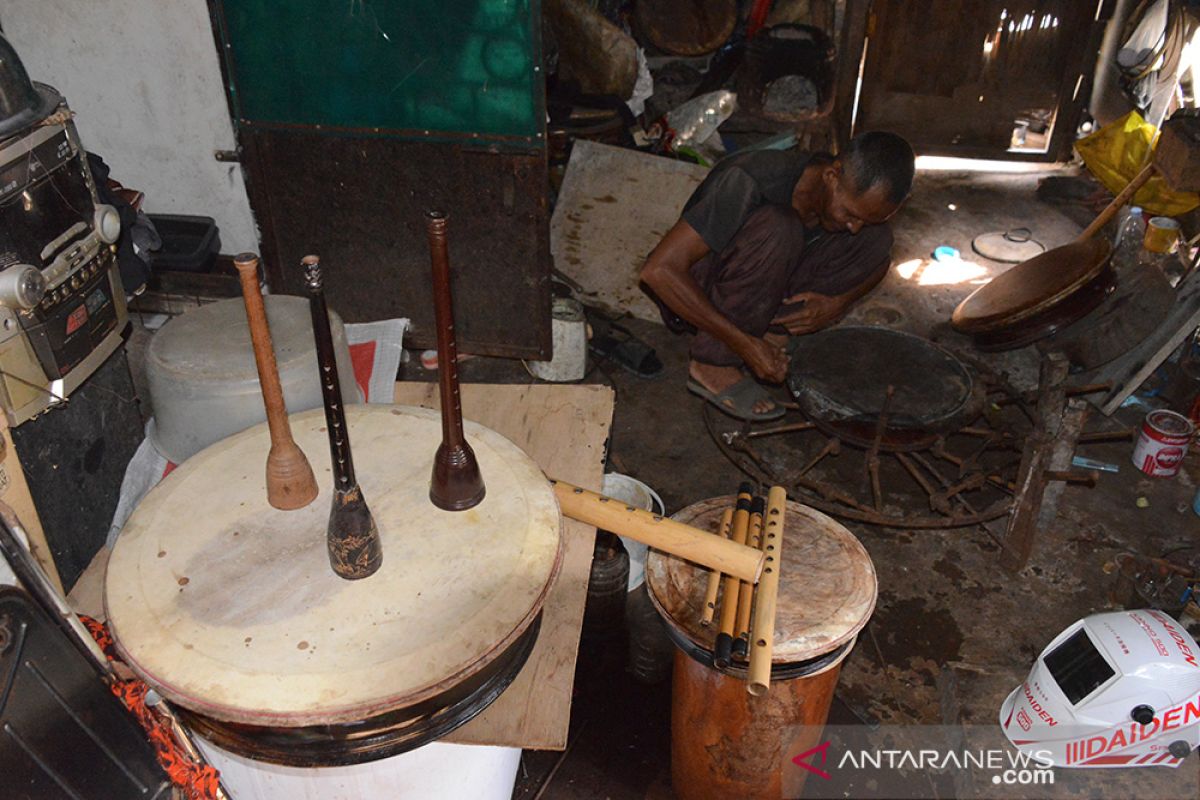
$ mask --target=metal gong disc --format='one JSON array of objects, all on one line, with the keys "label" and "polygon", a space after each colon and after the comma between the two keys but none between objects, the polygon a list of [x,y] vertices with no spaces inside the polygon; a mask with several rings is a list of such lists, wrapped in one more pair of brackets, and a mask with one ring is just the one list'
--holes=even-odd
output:
[{"label": "metal gong disc", "polygon": [[[883,327],[847,326],[800,337],[793,353],[787,383],[803,414],[825,432],[854,445],[866,447],[871,445],[886,405],[885,427],[880,447],[890,450],[913,450],[928,447],[940,436],[967,424],[981,412],[985,392],[968,367],[943,348],[923,338]],[[893,391],[890,402],[886,401],[889,386]]]}]

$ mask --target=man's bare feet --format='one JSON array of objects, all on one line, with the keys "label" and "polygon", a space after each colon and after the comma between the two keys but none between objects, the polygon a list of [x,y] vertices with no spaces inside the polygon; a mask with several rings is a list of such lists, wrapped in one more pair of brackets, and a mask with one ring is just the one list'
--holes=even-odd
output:
[{"label": "man's bare feet", "polygon": [[[689,363],[689,375],[706,389],[715,394],[720,394],[742,380],[746,377],[739,368],[706,364],[692,360]],[[768,398],[754,402],[753,410],[757,414],[765,414],[776,408],[776,404]]]}]

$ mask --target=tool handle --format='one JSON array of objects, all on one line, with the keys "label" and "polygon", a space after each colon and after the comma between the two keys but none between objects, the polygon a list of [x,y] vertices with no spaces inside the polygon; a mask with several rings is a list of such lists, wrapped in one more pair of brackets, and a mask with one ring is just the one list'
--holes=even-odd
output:
[{"label": "tool handle", "polygon": [[291,510],[305,507],[317,496],[318,488],[310,464],[292,436],[263,299],[258,280],[258,257],[252,253],[241,253],[233,259],[241,280],[242,291],[271,442],[266,468],[267,501],[274,507],[284,510]]},{"label": "tool handle", "polygon": [[1089,239],[1109,222],[1117,213],[1149,179],[1153,175],[1155,168],[1153,162],[1147,164],[1109,204],[1077,238],[1076,242],[1082,242]]}]

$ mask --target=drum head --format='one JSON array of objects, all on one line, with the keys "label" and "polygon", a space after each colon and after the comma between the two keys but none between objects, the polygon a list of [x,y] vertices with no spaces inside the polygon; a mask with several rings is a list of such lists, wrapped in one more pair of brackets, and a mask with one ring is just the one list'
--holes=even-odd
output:
[{"label": "drum head", "polygon": [[500,434],[468,422],[465,431],[487,482],[486,500],[467,512],[436,509],[427,497],[432,458],[442,436],[438,413],[409,407],[372,405],[346,407],[357,475],[382,537],[383,565],[372,577],[352,582],[336,577],[327,561],[326,538],[332,483],[324,416],[321,408],[291,417],[292,431],[317,475],[322,494],[310,505],[297,511],[279,511],[266,504],[264,469],[269,439],[265,423],[217,443],[185,462],[145,497],[118,538],[107,570],[105,602],[117,645],[134,671],[169,699],[198,714],[234,723],[291,727],[347,723],[426,703],[466,682],[512,648],[536,619],[561,561],[559,510],[549,482],[529,457]]},{"label": "drum head", "polygon": [[982,410],[983,390],[968,367],[943,348],[923,338],[883,327],[845,326],[797,338],[787,382],[804,415],[832,434],[856,444],[870,441],[883,408],[888,387],[895,388],[887,415],[888,441],[883,444],[901,448],[911,437],[949,432],[969,422]]},{"label": "drum head", "polygon": [[[818,511],[789,500],[785,519],[783,550],[773,648],[773,664],[788,664],[814,660],[852,641],[869,619],[878,595],[875,569],[864,547],[845,527]],[[718,631],[715,624],[705,627],[700,624],[709,570],[660,551],[652,550],[645,566],[650,598],[669,626],[699,648],[711,652]],[[722,497],[701,501],[678,512],[672,518],[716,534],[724,509],[734,507],[735,497]]]},{"label": "drum head", "polygon": [[1094,238],[1081,242],[1075,242],[1049,250],[1008,270],[974,292],[961,302],[952,315],[952,325],[963,333],[978,334],[1010,327],[1039,316],[1065,301],[1074,293],[1096,280],[1105,270],[1112,249],[1104,239]]}]

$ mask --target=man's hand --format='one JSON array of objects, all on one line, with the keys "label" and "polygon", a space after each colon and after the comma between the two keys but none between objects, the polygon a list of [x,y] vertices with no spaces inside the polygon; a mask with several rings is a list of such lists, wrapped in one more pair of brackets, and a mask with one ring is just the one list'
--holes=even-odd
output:
[{"label": "man's hand", "polygon": [[784,326],[791,335],[809,334],[826,327],[839,319],[849,304],[842,296],[829,296],[813,292],[803,292],[784,299],[783,307],[802,304],[800,308],[780,314],[771,323]]},{"label": "man's hand", "polygon": [[780,383],[786,378],[788,367],[788,358],[785,350],[760,338],[748,337],[744,346],[740,347],[737,352],[754,375],[762,380],[772,383]]}]

